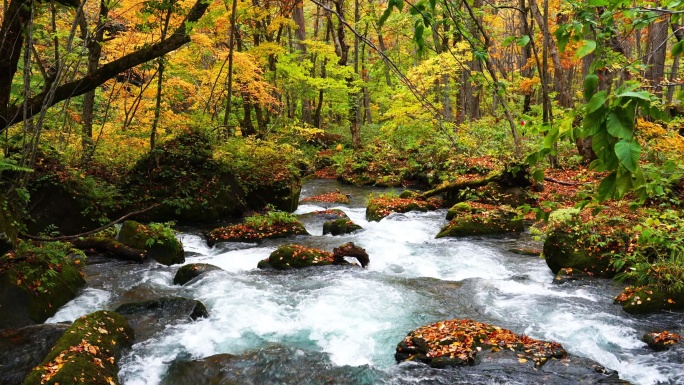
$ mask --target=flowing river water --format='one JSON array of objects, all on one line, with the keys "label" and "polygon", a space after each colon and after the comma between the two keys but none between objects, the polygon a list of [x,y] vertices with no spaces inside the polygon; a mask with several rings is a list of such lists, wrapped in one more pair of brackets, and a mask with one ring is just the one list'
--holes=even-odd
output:
[{"label": "flowing river water", "polygon": [[[445,210],[427,213],[394,214],[378,222],[365,221],[365,200],[369,193],[383,190],[345,186],[333,181],[312,181],[303,186],[302,197],[339,190],[352,196],[352,204],[336,206],[365,229],[347,236],[322,236],[322,220],[303,220],[312,236],[265,242],[260,244],[224,243],[209,249],[199,231],[190,229],[179,234],[186,251],[186,263],[209,263],[221,268],[182,288],[171,283],[178,266],[108,262],[86,266],[87,289],[63,308],[48,322],[70,321],[97,309],[113,309],[123,303],[170,296],[198,299],[206,305],[210,318],[153,328],[122,357],[119,377],[124,385],[157,385],[184,371],[217,371],[210,366],[187,365],[190,361],[217,355],[215,361],[228,360],[211,384],[449,384],[536,383],[535,379],[501,371],[482,374],[465,370],[436,370],[417,364],[396,364],[393,357],[396,344],[412,329],[444,319],[465,318],[491,323],[535,338],[560,342],[570,354],[591,359],[620,373],[620,377],[636,384],[684,384],[684,348],[680,346],[666,352],[652,353],[639,338],[646,331],[666,329],[679,332],[684,328],[684,313],[661,313],[644,316],[630,316],[611,302],[622,286],[606,280],[560,285],[552,284],[553,276],[542,258],[517,255],[507,250],[530,241],[520,236],[434,239],[445,220]],[[267,257],[280,244],[295,242],[329,250],[350,240],[367,250],[371,261],[367,270],[352,266],[332,266],[279,272],[256,269],[258,261]],[[304,214],[331,206],[303,203],[295,214]]]}]

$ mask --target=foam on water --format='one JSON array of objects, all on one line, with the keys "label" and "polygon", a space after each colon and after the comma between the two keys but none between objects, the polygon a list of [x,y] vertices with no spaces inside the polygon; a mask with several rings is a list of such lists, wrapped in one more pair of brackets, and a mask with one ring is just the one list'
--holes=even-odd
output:
[{"label": "foam on water", "polygon": [[48,323],[71,322],[82,316],[104,308],[112,296],[108,291],[91,288],[85,288],[76,298],[68,303],[57,311],[54,315],[44,322]]}]

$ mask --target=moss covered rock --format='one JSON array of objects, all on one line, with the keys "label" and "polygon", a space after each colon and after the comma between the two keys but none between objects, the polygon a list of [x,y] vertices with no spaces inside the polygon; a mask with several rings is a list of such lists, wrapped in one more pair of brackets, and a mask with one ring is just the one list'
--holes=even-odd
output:
[{"label": "moss covered rock", "polygon": [[621,294],[615,297],[615,303],[622,305],[623,310],[629,313],[636,314],[641,314],[657,312],[663,310],[679,310],[684,309],[684,295],[680,294],[675,295],[661,288],[644,286],[638,287],[629,286],[625,288]]},{"label": "moss covered rock", "polygon": [[171,265],[185,262],[183,245],[175,236],[172,230],[165,225],[155,224],[147,226],[134,221],[125,221],[118,235],[119,241],[125,245],[135,249],[146,250],[149,257],[164,265]]},{"label": "moss covered rock", "polygon": [[425,212],[439,209],[441,206],[441,200],[432,198],[427,200],[422,200],[411,198],[402,198],[391,196],[379,196],[371,198],[368,202],[366,210],[366,218],[370,221],[378,221],[394,212],[399,213],[404,213],[412,211],[418,211]]},{"label": "moss covered rock", "polygon": [[121,186],[121,191],[125,191],[129,203],[121,212],[126,212],[151,206],[154,202],[162,204],[159,208],[143,216],[144,220],[155,221],[207,222],[241,215],[247,207],[246,198],[243,186],[227,165],[214,159],[212,143],[208,135],[200,130],[192,130],[181,133],[175,138],[161,144],[137,162]]},{"label": "moss covered rock", "polygon": [[514,210],[507,206],[501,206],[499,207],[473,203],[458,203],[448,212],[451,213],[451,219],[449,223],[442,228],[436,237],[459,237],[477,235],[490,235],[524,231],[524,224],[522,219],[518,218],[518,213]]},{"label": "moss covered rock", "polygon": [[590,247],[586,245],[581,235],[573,232],[569,232],[566,228],[558,228],[550,233],[544,242],[543,251],[546,262],[549,267],[554,274],[558,274],[562,268],[571,268],[572,271],[583,272],[593,276],[612,277],[615,275],[615,271],[611,264],[611,258],[610,253],[604,250]]},{"label": "moss covered rock", "polygon": [[65,243],[52,242],[38,245],[23,243],[16,249],[0,257],[0,325],[0,329],[21,327],[37,323],[41,323],[56,313],[59,308],[74,298],[85,282],[79,270],[81,254],[76,257],[72,257],[70,245]]},{"label": "moss covered rock", "polygon": [[105,311],[99,311],[77,319],[61,337],[41,364],[32,370],[22,384],[27,385],[47,385],[85,383],[93,385],[107,385],[118,384],[118,362],[122,349],[131,345],[134,337],[133,331],[122,316],[113,312]]},{"label": "moss covered rock", "polygon": [[323,224],[323,235],[330,234],[334,236],[339,235],[352,233],[363,228],[348,219],[341,218],[332,221],[328,221]]},{"label": "moss covered rock", "polygon": [[466,319],[454,319],[439,322],[418,328],[410,333],[397,345],[395,359],[399,362],[410,360],[423,362],[433,367],[466,366],[475,364],[477,356],[482,352],[482,354],[513,350],[520,357],[519,364],[540,367],[550,360],[564,358],[567,353],[559,343],[535,340],[523,335],[518,335],[506,329]]},{"label": "moss covered rock", "polygon": [[207,242],[210,247],[220,242],[257,242],[264,239],[274,239],[283,238],[296,235],[309,235],[303,224],[290,214],[283,215],[283,213],[274,212],[270,212],[263,215],[258,215],[246,218],[244,222],[240,224],[223,227],[212,230],[207,236]]},{"label": "moss covered rock", "polygon": [[173,283],[177,285],[184,285],[198,277],[202,276],[208,272],[218,270],[222,270],[218,267],[210,264],[199,263],[195,263],[182,266],[178,269],[173,279]]},{"label": "moss covered rock", "polygon": [[259,268],[271,267],[278,270],[285,270],[293,268],[301,268],[313,266],[320,266],[331,265],[335,263],[335,258],[333,253],[314,248],[309,248],[301,245],[291,244],[280,247],[268,256],[268,258],[258,265]]}]

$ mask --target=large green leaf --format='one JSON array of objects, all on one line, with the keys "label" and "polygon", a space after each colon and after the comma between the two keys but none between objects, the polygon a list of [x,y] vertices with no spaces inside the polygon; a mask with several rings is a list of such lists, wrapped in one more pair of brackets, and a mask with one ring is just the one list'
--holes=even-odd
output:
[{"label": "large green leaf", "polygon": [[650,98],[651,94],[647,91],[626,91],[615,96],[618,98],[623,98],[623,97],[640,99],[646,101],[650,101]]},{"label": "large green leaf", "polygon": [[627,117],[625,113],[620,109],[616,109],[608,114],[607,118],[606,125],[608,132],[613,136],[622,139],[631,139],[633,135],[633,130],[632,123]]},{"label": "large green leaf", "polygon": [[615,193],[616,185],[616,174],[617,173],[613,172],[603,179],[599,185],[597,192],[598,192],[598,197],[599,202],[602,202],[609,198],[613,197]]},{"label": "large green leaf", "polygon": [[641,150],[640,145],[635,141],[623,139],[615,144],[615,153],[621,164],[628,170],[633,173],[637,171]]},{"label": "large green leaf", "polygon": [[598,84],[598,76],[595,74],[590,74],[585,77],[584,83],[584,95],[585,101],[589,102],[596,91]]},{"label": "large green leaf", "polygon": [[607,99],[607,92],[605,91],[600,91],[592,96],[592,97],[588,103],[587,110],[588,113],[591,113],[597,110],[601,107],[603,106]]},{"label": "large green leaf", "polygon": [[596,48],[596,42],[592,40],[584,40],[584,44],[577,51],[575,55],[576,58],[579,59],[592,53]]}]

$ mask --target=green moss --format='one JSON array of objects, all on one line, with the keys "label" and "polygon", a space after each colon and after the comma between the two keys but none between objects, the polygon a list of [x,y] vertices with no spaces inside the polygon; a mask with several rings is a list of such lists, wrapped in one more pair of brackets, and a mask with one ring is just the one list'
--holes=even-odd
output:
[{"label": "green moss", "polygon": [[333,254],[329,252],[313,248],[309,248],[299,245],[292,244],[280,247],[269,256],[268,260],[268,264],[272,267],[278,270],[286,270],[292,268],[302,268],[312,266],[321,266],[333,264],[334,260]]},{"label": "green moss", "polygon": [[146,226],[134,221],[125,221],[119,233],[119,241],[125,245],[140,250],[146,250],[149,257],[165,265],[179,264],[185,262],[183,244],[176,238],[172,230],[168,226],[161,224],[151,224]]},{"label": "green moss", "polygon": [[22,385],[45,385],[85,383],[92,385],[105,385],[118,384],[118,367],[117,363],[120,357],[122,348],[131,346],[134,337],[132,330],[122,316],[113,312],[99,311],[82,317],[74,322],[57,342],[52,350],[39,366],[32,370],[24,381]]},{"label": "green moss", "polygon": [[569,233],[560,228],[551,232],[546,239],[544,244],[543,251],[547,264],[553,273],[556,274],[563,268],[570,268],[588,273],[592,275],[607,277],[611,277],[615,275],[615,271],[611,265],[610,253],[589,251],[589,247],[585,245],[584,241],[581,236],[575,233]]},{"label": "green moss", "polygon": [[330,234],[334,236],[339,235],[351,233],[358,230],[363,228],[350,220],[343,218],[339,219],[325,222],[323,225],[323,235]]},{"label": "green moss", "polygon": [[471,212],[475,210],[468,202],[459,202],[454,205],[448,210],[446,218],[447,220],[451,220],[452,219],[459,214],[465,212]]},{"label": "green moss", "polygon": [[476,212],[470,211],[454,211],[454,216],[448,224],[443,227],[435,238],[448,237],[458,237],[478,235],[491,235],[512,232],[521,232],[525,229],[522,219],[518,218],[516,212],[508,208],[502,207],[489,210]]}]

